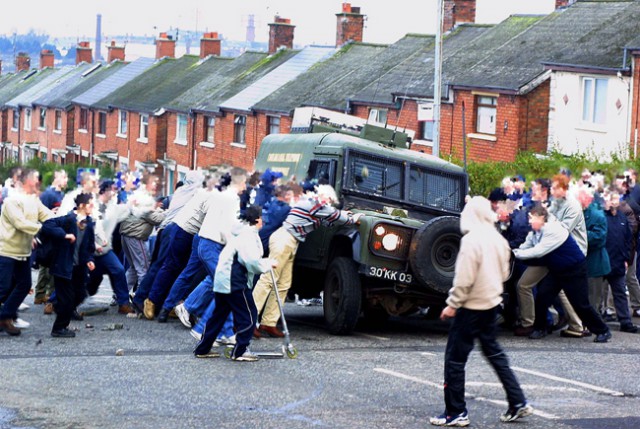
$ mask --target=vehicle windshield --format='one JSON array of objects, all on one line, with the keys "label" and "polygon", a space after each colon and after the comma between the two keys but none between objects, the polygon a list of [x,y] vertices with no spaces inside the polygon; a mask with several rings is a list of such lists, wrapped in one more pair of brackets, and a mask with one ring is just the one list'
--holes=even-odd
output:
[{"label": "vehicle windshield", "polygon": [[465,187],[464,175],[457,173],[452,173],[407,162],[359,152],[351,150],[348,154],[345,171],[345,179],[343,189],[354,193],[394,200],[407,204],[437,209],[452,212],[460,212],[463,204],[462,198]]}]

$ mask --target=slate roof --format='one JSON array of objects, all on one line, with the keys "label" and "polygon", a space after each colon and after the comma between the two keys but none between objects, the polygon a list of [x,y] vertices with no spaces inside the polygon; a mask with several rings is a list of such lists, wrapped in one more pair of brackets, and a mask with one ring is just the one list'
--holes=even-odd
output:
[{"label": "slate roof", "polygon": [[93,64],[88,68],[80,68],[75,72],[73,77],[61,84],[56,86],[48,92],[34,101],[33,104],[47,107],[67,109],[71,107],[72,103],[72,99],[111,75],[124,66],[123,62],[114,62],[106,66],[100,63]]},{"label": "slate roof", "polygon": [[22,71],[15,73],[6,75],[6,78],[0,81],[0,109],[5,109],[8,101],[14,98],[21,93],[27,90],[32,86],[36,84],[41,80],[53,73],[54,70],[50,68],[46,68],[39,71],[33,70]]},{"label": "slate roof", "polygon": [[263,56],[261,60],[255,63],[250,67],[245,69],[231,80],[220,86],[214,91],[207,93],[205,97],[201,97],[194,102],[194,110],[204,112],[218,112],[220,109],[220,104],[242,91],[299,53],[299,50],[281,50],[272,55]]},{"label": "slate roof", "polygon": [[131,111],[152,113],[162,108],[180,95],[194,86],[221,67],[225,63],[233,60],[227,58],[209,57],[201,61],[198,56],[190,55],[185,55],[179,58],[165,58],[158,60],[155,64],[140,75],[95,104],[102,108],[118,108]]},{"label": "slate roof", "polygon": [[230,59],[220,66],[215,73],[213,73],[172,101],[166,104],[166,109],[173,111],[187,112],[195,106],[201,106],[204,102],[208,98],[222,87],[229,84],[233,79],[253,68],[259,63],[266,59],[269,54],[262,52],[247,51],[234,59]]},{"label": "slate roof", "polygon": [[[155,63],[155,59],[142,57],[132,62],[127,64],[123,67],[119,68],[116,73],[110,75],[99,83],[82,93],[77,94],[72,100],[72,103],[78,104],[84,106],[91,106],[96,103],[141,74]],[[118,62],[111,64],[120,64]],[[101,107],[106,109],[106,106]]]},{"label": "slate roof", "polygon": [[35,84],[26,90],[20,93],[6,103],[7,106],[16,108],[21,106],[28,107],[32,105],[33,101],[46,93],[58,85],[63,84],[69,79],[73,77],[77,70],[91,65],[83,63],[77,66],[66,66],[59,69],[55,69],[49,74],[41,79]]},{"label": "slate roof", "polygon": [[251,85],[241,91],[222,103],[219,107],[234,110],[243,110],[247,111],[254,107],[256,104],[284,85],[293,80],[308,70],[317,63],[335,52],[335,47],[313,46],[307,46],[294,56],[256,81]]}]

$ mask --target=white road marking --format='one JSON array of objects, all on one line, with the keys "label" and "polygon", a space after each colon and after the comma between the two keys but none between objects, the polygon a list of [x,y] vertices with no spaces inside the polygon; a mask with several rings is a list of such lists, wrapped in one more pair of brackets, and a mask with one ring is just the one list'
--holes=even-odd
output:
[{"label": "white road marking", "polygon": [[425,352],[420,352],[421,355],[426,356],[436,356],[436,354],[435,353]]},{"label": "white road marking", "polygon": [[[569,387],[555,386],[539,385],[531,384],[522,384],[521,387],[526,390],[547,390],[551,391],[574,392],[584,392],[584,390],[576,388]],[[476,382],[468,381],[464,384],[467,386],[478,387],[486,386],[491,387],[497,387],[502,388],[502,383],[484,382]]]},{"label": "white road marking", "polygon": [[522,368],[518,367],[512,367],[512,370],[529,374],[556,381],[558,381],[578,386],[598,392],[604,393],[613,396],[624,396],[623,392],[616,391],[606,388],[590,384],[568,379],[532,370]]},{"label": "white road marking", "polygon": [[[435,383],[430,381],[411,376],[391,370],[383,368],[374,368],[373,370],[377,372],[382,373],[403,379],[426,385],[440,389],[442,389],[443,385],[439,383]],[[505,401],[488,399],[481,397],[471,396],[475,400],[493,403],[501,406],[508,407],[508,403]],[[557,419],[557,417],[549,413],[544,412],[534,408],[534,414],[547,419]],[[485,385],[494,384],[498,385],[498,383],[491,383],[471,382],[467,385],[477,384],[478,385]]]},{"label": "white road marking", "polygon": [[[474,396],[473,399],[482,402],[487,402],[502,406],[508,409],[508,404],[506,401],[489,399],[487,398]],[[552,414],[544,412],[534,408],[533,414],[547,419],[558,419],[558,417]]]},{"label": "white road marking", "polygon": [[355,335],[378,340],[385,341],[389,341],[390,339],[390,338],[378,336],[373,335],[369,334],[354,332]]}]

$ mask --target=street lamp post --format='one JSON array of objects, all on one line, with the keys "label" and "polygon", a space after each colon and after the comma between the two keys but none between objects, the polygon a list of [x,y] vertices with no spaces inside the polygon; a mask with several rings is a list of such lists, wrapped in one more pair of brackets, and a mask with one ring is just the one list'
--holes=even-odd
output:
[{"label": "street lamp post", "polygon": [[444,13],[444,0],[437,0],[437,17],[435,43],[434,68],[434,84],[433,107],[433,114],[434,118],[433,129],[433,145],[432,152],[434,156],[440,156],[440,117],[441,95],[442,65],[442,36]]}]

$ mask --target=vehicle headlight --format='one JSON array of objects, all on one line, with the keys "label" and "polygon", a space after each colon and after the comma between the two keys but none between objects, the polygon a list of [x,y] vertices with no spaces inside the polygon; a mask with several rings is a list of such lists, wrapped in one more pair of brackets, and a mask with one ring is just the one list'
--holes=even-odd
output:
[{"label": "vehicle headlight", "polygon": [[390,252],[391,252],[397,249],[400,243],[400,238],[398,235],[391,233],[387,233],[382,239],[382,244],[384,249]]}]

